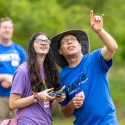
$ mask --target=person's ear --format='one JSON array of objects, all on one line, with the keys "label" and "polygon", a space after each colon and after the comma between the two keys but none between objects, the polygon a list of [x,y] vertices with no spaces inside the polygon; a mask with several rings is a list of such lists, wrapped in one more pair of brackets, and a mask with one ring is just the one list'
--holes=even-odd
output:
[{"label": "person's ear", "polygon": [[82,49],[82,44],[81,46],[81,51]]},{"label": "person's ear", "polygon": [[80,43],[80,47],[82,51],[82,43]]},{"label": "person's ear", "polygon": [[61,56],[62,54],[62,53],[60,49],[58,51]]}]

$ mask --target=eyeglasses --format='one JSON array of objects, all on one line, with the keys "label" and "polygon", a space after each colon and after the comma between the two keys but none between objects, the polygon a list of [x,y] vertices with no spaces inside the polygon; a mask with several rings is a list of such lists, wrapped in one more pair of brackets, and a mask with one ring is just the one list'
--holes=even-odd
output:
[{"label": "eyeglasses", "polygon": [[33,42],[36,42],[38,44],[50,44],[52,42],[48,39],[45,40],[41,39],[37,39]]},{"label": "eyeglasses", "polygon": [[69,41],[72,42],[78,41],[77,38],[73,37],[72,37],[65,39],[61,40],[60,45],[68,45]]}]

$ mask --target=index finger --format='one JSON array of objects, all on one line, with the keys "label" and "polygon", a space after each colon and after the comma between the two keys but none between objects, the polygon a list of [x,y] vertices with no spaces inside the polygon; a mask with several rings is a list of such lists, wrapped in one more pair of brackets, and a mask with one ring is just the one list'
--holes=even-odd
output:
[{"label": "index finger", "polygon": [[61,89],[62,92],[66,87],[65,84]]},{"label": "index finger", "polygon": [[55,97],[48,95],[47,96],[48,99],[52,99],[52,100],[56,98],[57,97]]},{"label": "index finger", "polygon": [[90,10],[90,19],[94,18],[94,15],[93,10]]},{"label": "index finger", "polygon": [[50,88],[45,90],[48,92],[51,91],[55,88]]}]

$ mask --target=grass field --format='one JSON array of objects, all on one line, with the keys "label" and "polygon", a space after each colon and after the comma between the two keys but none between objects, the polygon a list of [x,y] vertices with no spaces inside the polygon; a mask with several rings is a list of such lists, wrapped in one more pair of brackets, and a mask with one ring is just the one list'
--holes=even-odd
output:
[{"label": "grass field", "polygon": [[[73,119],[67,119],[55,118],[53,122],[53,125],[73,125]],[[125,125],[125,120],[121,121],[119,121],[119,125]]]},{"label": "grass field", "polygon": [[[116,107],[117,111],[117,113],[119,125],[125,125],[125,72],[124,74],[125,70],[125,66],[121,65],[123,66],[116,66],[116,65],[112,67],[109,73],[109,77],[111,92],[112,97]],[[73,125],[73,118],[68,119],[62,118],[59,112],[58,107],[54,112],[54,114],[53,125]]]},{"label": "grass field", "polygon": [[60,118],[54,118],[53,121],[53,125],[73,125],[73,119],[72,118],[68,119]]}]

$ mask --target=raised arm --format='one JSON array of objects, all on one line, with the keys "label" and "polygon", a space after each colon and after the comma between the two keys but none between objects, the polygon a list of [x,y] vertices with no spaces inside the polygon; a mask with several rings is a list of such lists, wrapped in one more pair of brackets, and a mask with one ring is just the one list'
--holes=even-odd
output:
[{"label": "raised arm", "polygon": [[108,61],[109,60],[112,58],[118,48],[118,46],[116,42],[113,37],[106,32],[103,28],[103,14],[100,16],[94,15],[93,10],[91,10],[90,13],[90,20],[92,28],[96,33],[99,37],[103,43],[104,45],[104,47],[103,47],[101,52],[103,57],[104,57],[104,59]]}]

